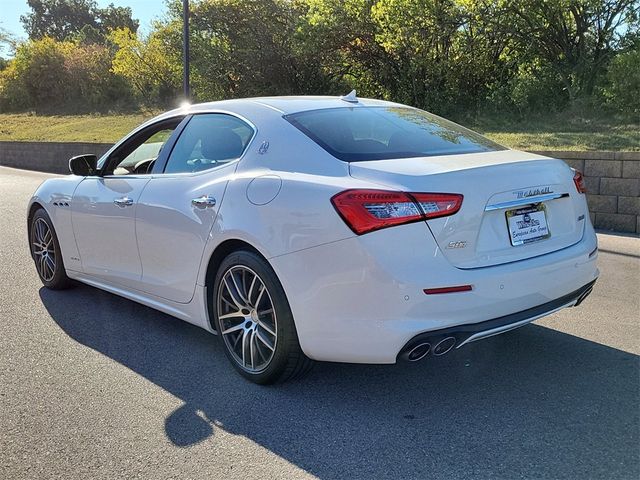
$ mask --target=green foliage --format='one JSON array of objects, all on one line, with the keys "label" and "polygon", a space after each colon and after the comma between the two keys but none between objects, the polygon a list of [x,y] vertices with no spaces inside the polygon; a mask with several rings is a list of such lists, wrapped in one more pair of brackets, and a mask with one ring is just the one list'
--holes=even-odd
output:
[{"label": "green foliage", "polygon": [[70,42],[59,42],[47,37],[42,39],[23,43],[18,46],[15,57],[0,74],[0,106],[5,110],[17,110],[32,109],[38,111],[91,111],[118,106],[122,107],[130,97],[128,85],[111,71],[111,54],[107,47],[95,44],[86,46]]},{"label": "green foliage", "polygon": [[[311,92],[310,86],[318,75],[317,59],[310,59],[306,50],[299,48],[296,35],[301,14],[299,4],[286,0],[210,0],[193,3],[191,20],[192,64],[195,94],[198,100],[211,100],[223,97],[266,95],[281,95]],[[173,25],[180,26],[180,12],[176,12]]]},{"label": "green foliage", "polygon": [[555,75],[562,83],[569,100],[592,95],[598,80],[604,73],[611,58],[615,55],[620,39],[619,30],[625,25],[631,25],[637,16],[638,4],[637,0],[556,0],[552,2],[539,0],[513,0],[508,2],[514,14],[514,24],[513,37],[515,47],[523,52],[523,61],[537,61],[552,69]]},{"label": "green foliage", "polygon": [[69,81],[64,63],[72,48],[72,44],[67,42],[58,42],[50,38],[46,37],[39,41],[21,44],[17,49],[15,58],[6,70],[2,72],[0,96],[3,100],[3,104],[10,109],[32,108],[41,105],[45,105],[54,107],[62,104]]},{"label": "green foliage", "polygon": [[77,37],[103,40],[110,31],[117,28],[127,28],[135,32],[138,27],[138,21],[132,18],[132,12],[130,7],[117,7],[111,4],[105,8],[99,8],[94,0],[26,0],[32,11],[20,18],[30,39],[40,39],[44,37],[50,37],[59,41],[71,40]]},{"label": "green foliage", "polygon": [[604,95],[608,104],[616,110],[634,117],[638,121],[640,114],[640,42],[637,42],[634,48],[615,57],[611,63],[608,74],[608,85],[604,90]]},{"label": "green foliage", "polygon": [[[193,100],[200,101],[249,96],[299,94],[342,94],[355,87],[359,95],[384,98],[417,106],[461,120],[472,119],[484,111],[516,121],[534,113],[575,109],[579,106],[629,114],[638,114],[638,90],[639,0],[191,0],[191,81]],[[120,102],[131,104],[131,95],[141,104],[162,107],[175,104],[182,91],[182,0],[167,0],[168,13],[144,36],[138,35],[130,9],[111,6],[98,8],[95,0],[27,0],[33,12],[22,19],[32,39],[17,46],[16,55],[0,73],[0,106],[6,109],[34,108],[97,109]]]},{"label": "green foliage", "polygon": [[112,72],[127,80],[137,94],[146,104],[168,104],[174,99],[180,90],[182,69],[179,53],[167,46],[166,38],[168,34],[166,26],[158,25],[156,29],[146,38],[141,39],[128,29],[121,29],[112,31],[108,38],[116,48],[112,64]]}]

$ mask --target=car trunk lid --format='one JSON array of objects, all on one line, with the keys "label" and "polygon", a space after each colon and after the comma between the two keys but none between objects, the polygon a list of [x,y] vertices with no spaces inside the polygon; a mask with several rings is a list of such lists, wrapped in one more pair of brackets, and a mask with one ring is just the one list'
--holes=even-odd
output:
[{"label": "car trunk lid", "polygon": [[[427,220],[428,226],[445,256],[458,268],[477,268],[517,261],[552,252],[577,243],[582,237],[587,211],[584,195],[578,193],[573,182],[573,172],[563,161],[523,152],[507,150],[472,154],[354,162],[350,163],[350,174],[355,178],[367,180],[383,188],[408,192],[459,193],[465,195],[461,209],[455,215]],[[539,232],[528,235],[535,224]]]}]

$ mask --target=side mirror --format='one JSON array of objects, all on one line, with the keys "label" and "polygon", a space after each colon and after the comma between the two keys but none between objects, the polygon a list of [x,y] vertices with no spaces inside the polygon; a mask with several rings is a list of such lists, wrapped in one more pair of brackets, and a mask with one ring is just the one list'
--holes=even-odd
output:
[{"label": "side mirror", "polygon": [[69,161],[69,168],[72,174],[80,176],[86,176],[95,175],[97,168],[97,156],[93,154],[85,154],[81,155],[72,157]]}]

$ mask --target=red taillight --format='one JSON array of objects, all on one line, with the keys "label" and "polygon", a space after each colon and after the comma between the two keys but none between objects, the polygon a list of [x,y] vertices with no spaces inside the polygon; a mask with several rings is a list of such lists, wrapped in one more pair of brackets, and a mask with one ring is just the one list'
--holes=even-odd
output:
[{"label": "red taillight", "polygon": [[462,204],[463,196],[458,194],[423,193],[415,193],[410,194],[418,203],[424,215],[425,219],[440,217],[454,214],[459,210]]},{"label": "red taillight", "polygon": [[359,235],[383,228],[454,214],[460,209],[464,196],[457,194],[427,193],[410,193],[376,190],[346,190],[332,197],[331,201],[337,211],[350,228]]},{"label": "red taillight", "polygon": [[574,170],[574,176],[573,178],[577,191],[584,194],[587,191],[585,183],[584,178],[581,172],[577,170]]}]

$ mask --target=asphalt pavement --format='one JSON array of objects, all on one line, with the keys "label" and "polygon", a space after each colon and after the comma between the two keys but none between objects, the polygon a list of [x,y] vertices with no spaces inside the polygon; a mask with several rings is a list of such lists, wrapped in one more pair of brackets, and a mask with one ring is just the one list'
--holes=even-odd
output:
[{"label": "asphalt pavement", "polygon": [[28,252],[25,217],[28,199],[39,183],[52,175],[0,168],[0,479],[117,478],[253,478],[390,479],[411,478],[572,478],[640,479],[640,238],[599,233],[601,276],[592,295],[578,308],[567,309],[522,328],[419,363],[378,366],[319,363],[307,378],[275,387],[259,387],[242,379],[229,365],[216,338],[203,330],[120,297],[86,286],[55,292],[42,288]]}]

